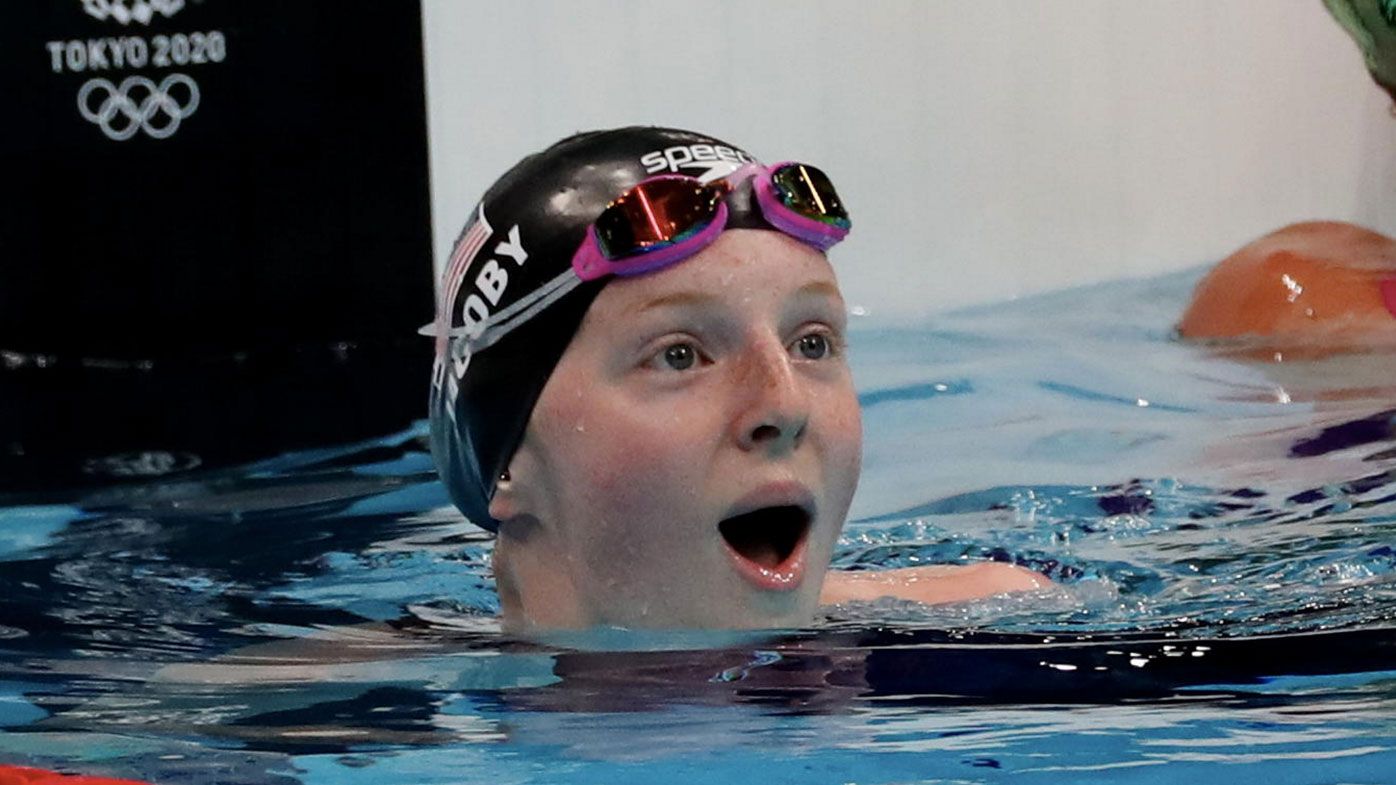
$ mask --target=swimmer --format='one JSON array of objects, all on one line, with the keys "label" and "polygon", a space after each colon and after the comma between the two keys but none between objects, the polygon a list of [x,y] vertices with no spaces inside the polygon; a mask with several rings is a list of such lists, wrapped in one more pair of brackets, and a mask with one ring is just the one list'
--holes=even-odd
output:
[{"label": "swimmer", "polygon": [[830,558],[858,481],[862,439],[859,407],[845,354],[846,309],[825,252],[849,232],[849,218],[825,174],[806,163],[762,164],[739,148],[708,136],[674,129],[637,127],[578,134],[518,163],[487,191],[462,232],[445,274],[438,309],[431,414],[433,455],[451,498],[471,521],[496,533],[494,568],[505,626],[514,631],[601,627],[693,629],[797,627],[811,622],[819,605],[891,597],[938,604],[1042,587],[1050,582],[1035,572],[1001,562],[853,573],[829,571]]},{"label": "swimmer", "polygon": [[1309,358],[1371,346],[1396,344],[1396,240],[1347,222],[1307,222],[1290,225],[1252,242],[1217,264],[1199,283],[1177,329],[1184,339],[1213,340],[1242,339],[1254,341],[1258,354],[1268,353],[1276,359]]},{"label": "swimmer", "polygon": [[1199,283],[1177,327],[1181,337],[1202,342],[1223,357],[1253,364],[1266,382],[1242,396],[1283,405],[1300,404],[1308,414],[1302,420],[1278,425],[1265,418],[1260,432],[1232,434],[1209,447],[1207,462],[1226,470],[1231,481],[1276,483],[1276,455],[1306,460],[1294,478],[1309,488],[1316,479],[1330,480],[1335,486],[1372,472],[1374,461],[1389,455],[1396,428],[1390,404],[1396,385],[1391,359],[1396,350],[1396,240],[1358,226],[1340,222],[1307,222],[1290,225],[1248,244],[1218,264]]}]

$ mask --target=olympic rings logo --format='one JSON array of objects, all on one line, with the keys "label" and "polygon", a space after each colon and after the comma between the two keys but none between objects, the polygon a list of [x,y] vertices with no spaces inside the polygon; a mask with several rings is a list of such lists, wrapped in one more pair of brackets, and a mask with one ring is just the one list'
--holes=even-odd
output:
[{"label": "olympic rings logo", "polygon": [[[106,136],[117,141],[129,139],[142,130],[155,139],[168,138],[177,131],[182,120],[193,114],[199,105],[200,93],[196,82],[185,74],[170,74],[158,84],[145,76],[129,76],[116,86],[106,79],[94,78],[83,84],[77,96],[78,109],[84,118],[99,125]],[[170,90],[182,86],[187,95],[181,103]],[[99,94],[100,102],[94,109],[91,101],[94,94]]]},{"label": "olympic rings logo", "polygon": [[124,25],[129,24],[133,20],[148,25],[156,12],[170,18],[185,6],[185,0],[130,0],[131,6],[127,7],[128,0],[82,0],[85,12],[98,20],[105,20],[111,18]]}]

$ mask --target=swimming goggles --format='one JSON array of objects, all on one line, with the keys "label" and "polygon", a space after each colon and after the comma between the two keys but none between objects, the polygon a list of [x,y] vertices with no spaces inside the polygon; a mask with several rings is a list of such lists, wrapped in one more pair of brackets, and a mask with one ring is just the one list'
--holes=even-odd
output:
[{"label": "swimming goggles", "polygon": [[572,260],[572,268],[583,282],[611,275],[630,276],[654,271],[696,254],[716,239],[726,226],[728,218],[727,196],[749,178],[762,218],[774,228],[823,252],[845,238],[852,225],[835,189],[823,171],[807,164],[786,161],[769,167],[745,166],[723,179],[705,183],[689,175],[660,175],[642,181],[611,202],[592,224]]},{"label": "swimming goggles", "polygon": [[1393,317],[1396,317],[1396,278],[1383,280],[1380,284],[1380,287],[1385,305]]},{"label": "swimming goggles", "polygon": [[611,275],[631,276],[653,271],[693,256],[712,243],[729,223],[728,198],[749,180],[761,218],[772,227],[823,252],[843,239],[852,227],[847,213],[827,176],[815,166],[793,162],[784,162],[768,167],[750,164],[723,178],[706,183],[688,175],[661,175],[643,180],[612,201],[593,222],[572,259],[571,267],[470,330],[453,327],[449,335],[468,339],[453,344],[452,352],[458,364],[464,364],[472,353],[489,347],[582,283]]}]

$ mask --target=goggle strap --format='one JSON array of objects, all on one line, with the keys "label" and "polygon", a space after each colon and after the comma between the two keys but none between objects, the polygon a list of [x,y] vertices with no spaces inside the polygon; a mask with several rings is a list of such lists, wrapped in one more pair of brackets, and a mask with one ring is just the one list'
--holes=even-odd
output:
[{"label": "goggle strap", "polygon": [[469,336],[464,327],[452,329],[452,337],[466,337],[470,352],[480,351],[493,345],[518,327],[574,289],[583,282],[570,268],[484,321],[477,335]]}]

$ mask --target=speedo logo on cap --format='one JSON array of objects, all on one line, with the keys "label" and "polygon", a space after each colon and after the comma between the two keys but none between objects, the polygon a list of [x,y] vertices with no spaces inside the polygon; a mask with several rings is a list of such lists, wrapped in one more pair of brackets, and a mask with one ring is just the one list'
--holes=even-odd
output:
[{"label": "speedo logo on cap", "polygon": [[670,147],[650,152],[641,157],[640,161],[649,175],[663,171],[690,174],[705,181],[722,177],[749,163],[754,163],[755,159],[743,151],[723,145],[703,144],[690,144]]}]

